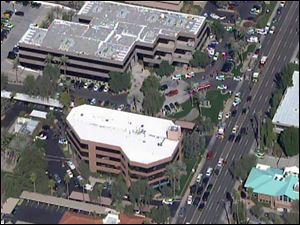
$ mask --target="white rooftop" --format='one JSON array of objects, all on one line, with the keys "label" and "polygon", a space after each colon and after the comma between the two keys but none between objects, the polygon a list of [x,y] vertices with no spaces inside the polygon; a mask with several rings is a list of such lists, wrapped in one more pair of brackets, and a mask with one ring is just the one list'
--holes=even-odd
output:
[{"label": "white rooftop", "polygon": [[276,124],[289,127],[292,126],[299,128],[299,71],[294,71],[293,76],[293,85],[292,87],[288,87],[286,92],[276,112],[272,121],[275,125]]},{"label": "white rooftop", "polygon": [[178,145],[179,141],[171,140],[167,139],[167,132],[170,127],[176,126],[173,122],[169,120],[115,110],[94,106],[86,105],[82,105],[72,109],[67,117],[67,121],[72,127],[81,140],[97,142],[115,146],[119,146],[131,161],[147,164],[170,157],[173,153]]},{"label": "white rooftop", "polygon": [[41,118],[42,119],[46,119],[47,117],[47,112],[37,110],[33,110],[30,114],[31,117]]}]

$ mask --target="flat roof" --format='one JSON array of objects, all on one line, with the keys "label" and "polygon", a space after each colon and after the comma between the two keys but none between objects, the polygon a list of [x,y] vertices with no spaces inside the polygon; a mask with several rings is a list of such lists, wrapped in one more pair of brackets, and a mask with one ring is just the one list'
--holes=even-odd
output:
[{"label": "flat roof", "polygon": [[82,105],[72,109],[67,118],[68,123],[71,125],[81,140],[89,141],[106,144],[114,146],[119,146],[131,161],[140,163],[149,164],[172,156],[179,142],[179,141],[167,139],[167,132],[169,128],[176,126],[171,120],[162,119],[143,115],[126,112],[88,105]]},{"label": "flat roof", "polygon": [[5,214],[11,214],[18,203],[19,201],[19,199],[15,198],[10,198],[12,197],[8,198],[4,203],[2,208],[1,206],[1,215],[2,213]]},{"label": "flat roof", "polygon": [[47,112],[37,110],[33,110],[30,114],[31,117],[41,118],[42,119],[46,119],[47,117]]},{"label": "flat roof", "polygon": [[279,125],[288,127],[293,126],[299,128],[299,71],[294,71],[293,76],[293,85],[292,87],[288,87],[284,96],[281,101],[280,105],[277,109],[276,113],[273,118],[272,122]]},{"label": "flat roof", "polygon": [[123,61],[128,54],[135,42],[148,43],[154,43],[157,39],[159,34],[171,37],[176,37],[179,32],[189,33],[195,35],[200,29],[205,21],[205,17],[175,12],[144,7],[143,6],[131,5],[118,2],[100,1],[86,1],[77,15],[91,18],[91,22],[87,24],[66,21],[55,19],[48,29],[44,29],[31,26],[21,39],[19,43],[24,43],[32,45],[74,53],[94,56],[110,60]]}]

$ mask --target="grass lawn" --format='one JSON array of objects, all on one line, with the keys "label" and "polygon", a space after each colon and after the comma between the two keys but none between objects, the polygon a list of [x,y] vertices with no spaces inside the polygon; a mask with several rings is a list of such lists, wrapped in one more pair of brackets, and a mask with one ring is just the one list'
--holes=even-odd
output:
[{"label": "grass lawn", "polygon": [[[267,24],[270,17],[276,5],[277,1],[270,1],[270,4],[264,6],[262,14],[258,17],[256,26],[258,27],[256,28],[264,28]],[[268,9],[271,11],[268,13],[266,13],[267,8]]]},{"label": "grass lawn", "polygon": [[[179,112],[172,115],[173,114],[168,115],[168,117],[175,118],[180,118],[185,116],[189,114],[188,113],[192,110],[193,106],[192,108],[192,103],[190,99],[187,100],[187,101],[181,104],[181,106],[183,110]],[[195,103],[194,106],[195,108]]]},{"label": "grass lawn", "polygon": [[229,94],[223,95],[221,94],[219,90],[211,90],[207,92],[207,98],[210,102],[212,107],[210,108],[203,108],[202,110],[203,116],[210,117],[212,122],[216,124],[218,123],[218,116],[219,112],[223,110],[224,106],[224,101],[228,99],[230,96]]},{"label": "grass lawn", "polygon": [[247,49],[243,54],[243,60],[245,60],[248,54],[252,52],[254,52],[255,48],[256,48],[256,44],[254,43],[253,43],[249,45]]},{"label": "grass lawn", "polygon": [[232,72],[234,76],[239,76],[241,74],[240,70],[242,67],[242,63],[238,64],[240,65],[234,67],[232,71]]}]

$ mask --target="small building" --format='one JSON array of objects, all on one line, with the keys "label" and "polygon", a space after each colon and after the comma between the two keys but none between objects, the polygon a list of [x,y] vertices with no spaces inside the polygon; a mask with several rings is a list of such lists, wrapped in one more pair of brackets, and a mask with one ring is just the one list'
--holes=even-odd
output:
[{"label": "small building", "polygon": [[283,131],[285,127],[294,127],[299,128],[299,71],[294,71],[293,76],[293,85],[292,87],[288,87],[286,91],[274,116],[272,121],[275,127],[274,128],[276,133],[279,133]]},{"label": "small building", "polygon": [[271,167],[266,165],[257,164],[257,166],[251,170],[251,171],[244,186],[247,188],[252,188],[254,197],[258,198],[258,201],[270,204],[271,207],[276,209],[280,211],[286,210],[290,210],[292,206],[293,201],[299,200],[299,168],[295,167],[289,167],[280,169]]}]

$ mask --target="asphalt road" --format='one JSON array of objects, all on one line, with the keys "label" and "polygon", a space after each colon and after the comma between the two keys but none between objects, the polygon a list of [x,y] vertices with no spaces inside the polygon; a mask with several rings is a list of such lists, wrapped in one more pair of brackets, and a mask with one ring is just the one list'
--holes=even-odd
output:
[{"label": "asphalt road", "polygon": [[[294,51],[295,46],[299,43],[299,34],[295,32],[298,28],[299,12],[298,14],[299,6],[298,2],[287,2],[274,34],[265,38],[261,52],[264,55],[268,55],[268,61],[260,76],[260,81],[254,85],[250,93],[249,83],[245,81],[241,89],[243,101],[238,108],[238,115],[227,122],[224,142],[217,140],[212,148],[216,155],[213,160],[205,162],[201,172],[204,174],[209,166],[215,168],[219,157],[225,158],[227,162],[226,166],[222,168],[218,177],[212,177],[210,180],[214,185],[205,208],[201,213],[192,206],[187,207],[187,211],[185,217],[177,219],[177,223],[184,223],[188,222],[192,223],[203,224],[219,223],[220,218],[223,212],[223,207],[218,202],[225,198],[225,193],[232,191],[235,181],[232,177],[229,168],[232,162],[239,159],[243,155],[248,154],[255,140],[254,132],[249,132],[247,136],[242,136],[240,143],[229,142],[227,139],[234,125],[238,123],[239,127],[249,127],[251,131],[250,117],[254,116],[254,121],[258,120],[259,110],[263,114],[268,108],[268,102],[275,85],[273,81],[275,73],[280,71],[290,60]],[[249,112],[243,116],[241,113],[241,108],[250,106]],[[245,97],[249,92],[252,97],[252,102],[246,104]]]}]

